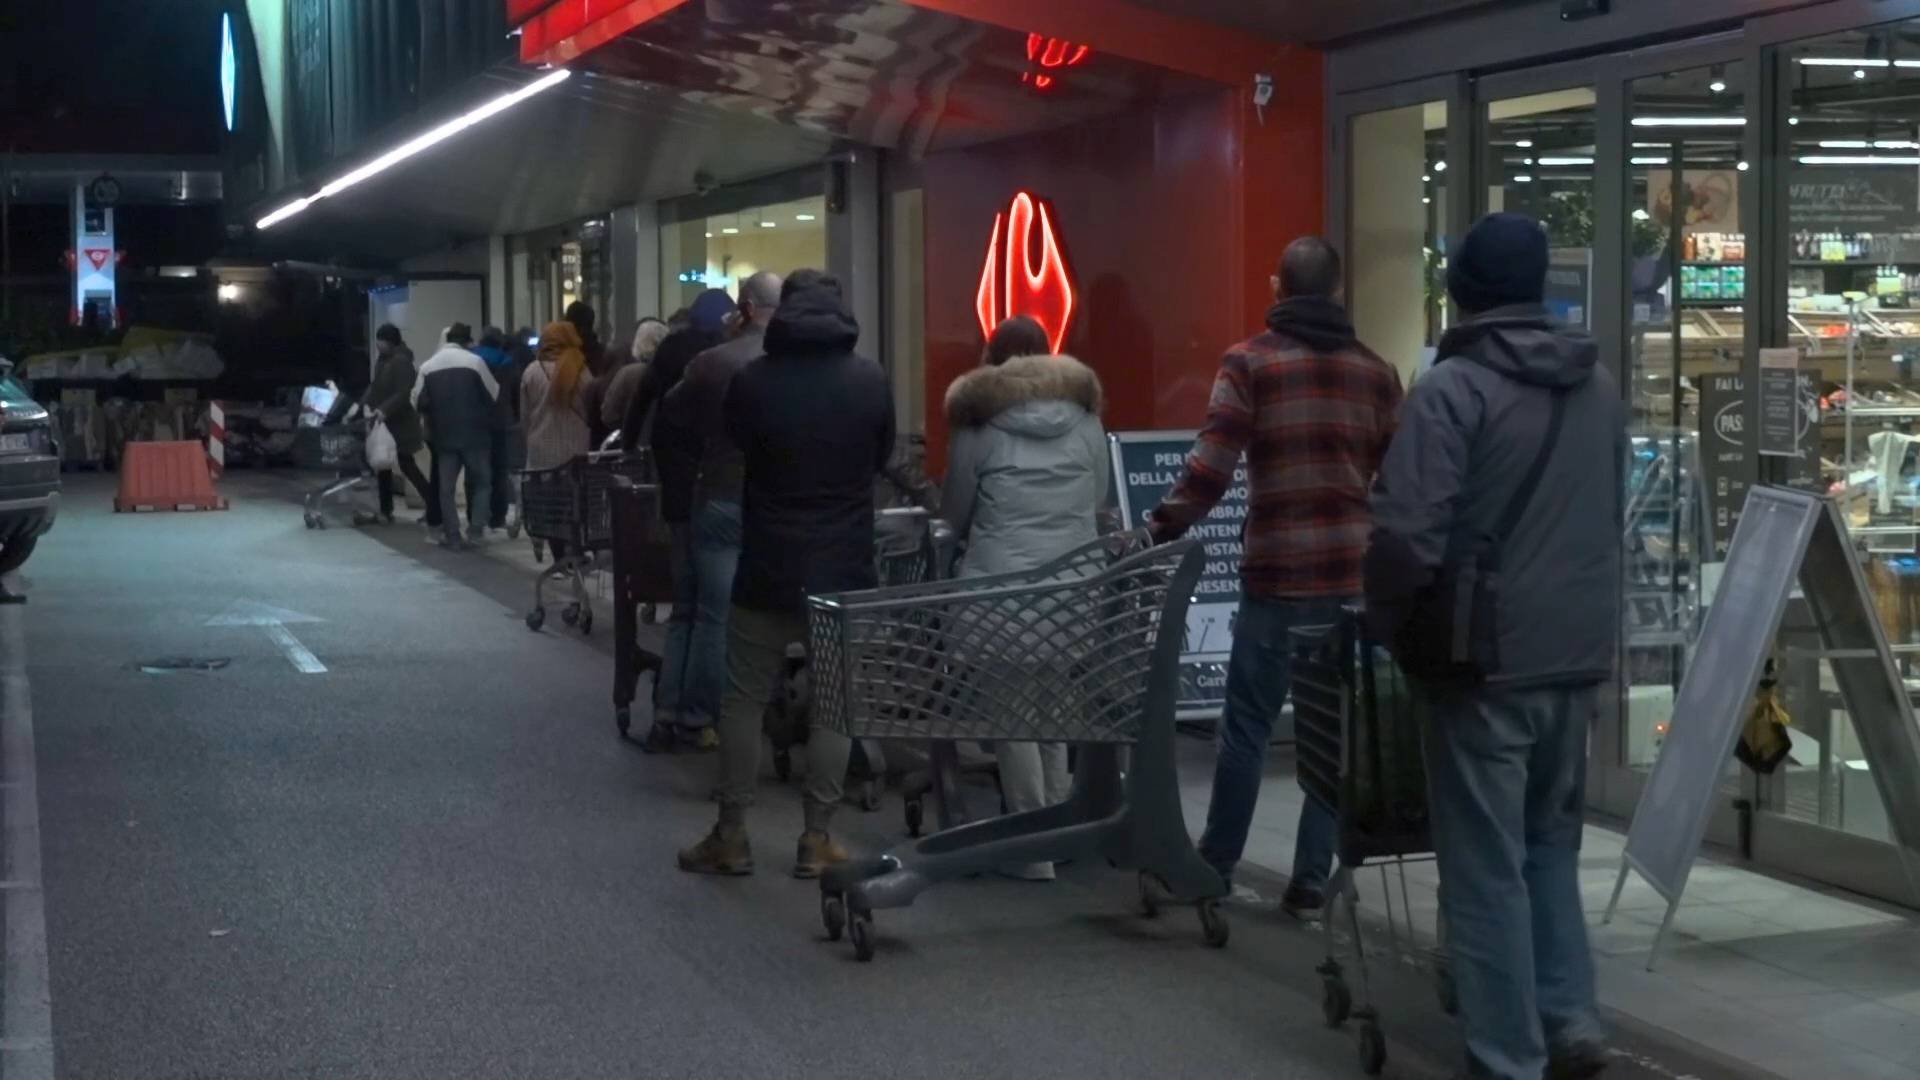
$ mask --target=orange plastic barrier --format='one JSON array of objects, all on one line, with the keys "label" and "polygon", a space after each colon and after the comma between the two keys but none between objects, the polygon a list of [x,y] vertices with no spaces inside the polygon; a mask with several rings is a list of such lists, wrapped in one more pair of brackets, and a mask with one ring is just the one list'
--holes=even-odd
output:
[{"label": "orange plastic barrier", "polygon": [[115,512],[226,510],[229,503],[214,490],[205,449],[198,441],[136,442],[126,444],[120,467],[120,488],[114,504]]}]

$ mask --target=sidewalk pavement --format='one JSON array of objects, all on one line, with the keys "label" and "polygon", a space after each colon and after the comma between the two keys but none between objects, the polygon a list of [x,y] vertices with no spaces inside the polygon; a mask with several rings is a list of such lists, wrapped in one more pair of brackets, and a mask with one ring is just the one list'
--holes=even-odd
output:
[{"label": "sidewalk pavement", "polygon": [[[1797,884],[1745,870],[1710,850],[1697,863],[1655,972],[1646,971],[1649,950],[1666,902],[1632,874],[1612,925],[1598,924],[1620,865],[1624,833],[1590,824],[1585,832],[1581,878],[1604,1008],[1629,1023],[1655,1028],[1787,1080],[1825,1080],[1838,1076],[1920,1080],[1920,915],[1812,885]],[[1267,875],[1245,875],[1260,887],[1235,886],[1237,905],[1278,910],[1278,889],[1264,882],[1282,879],[1290,866],[1301,800],[1291,750],[1274,748],[1245,859]],[[1206,741],[1181,739],[1182,786],[1188,823],[1196,835],[1205,819],[1214,759]],[[1437,914],[1437,871],[1430,860],[1405,868],[1415,927],[1423,945],[1432,946]],[[1363,913],[1384,915],[1383,875],[1371,868],[1358,875]],[[1392,879],[1396,912],[1401,905],[1398,876]]]},{"label": "sidewalk pavement", "polygon": [[[1604,1008],[1625,1024],[1655,1029],[1750,1066],[1752,1074],[1811,1080],[1847,1075],[1869,1080],[1920,1080],[1920,915],[1810,884],[1798,884],[1744,869],[1710,849],[1698,861],[1656,971],[1646,971],[1649,950],[1664,911],[1664,901],[1632,874],[1612,925],[1598,924],[1620,865],[1624,834],[1603,825],[1587,826],[1580,874]],[[1291,750],[1275,748],[1244,858],[1249,871],[1236,888],[1236,906],[1278,913],[1279,887],[1290,867],[1301,800]],[[1183,737],[1180,765],[1187,823],[1196,836],[1205,820],[1214,758],[1209,741]],[[1433,946],[1437,915],[1437,872],[1431,860],[1406,867],[1413,922],[1422,946]],[[530,541],[496,534],[474,555],[512,566],[529,583],[524,607],[531,608],[531,583],[537,567]],[[1386,878],[1372,868],[1357,876],[1365,916],[1382,915]],[[588,576],[596,604],[611,595],[610,573],[604,566]],[[421,529],[419,544],[426,549],[431,541]],[[1397,909],[1400,883],[1391,879]]]}]

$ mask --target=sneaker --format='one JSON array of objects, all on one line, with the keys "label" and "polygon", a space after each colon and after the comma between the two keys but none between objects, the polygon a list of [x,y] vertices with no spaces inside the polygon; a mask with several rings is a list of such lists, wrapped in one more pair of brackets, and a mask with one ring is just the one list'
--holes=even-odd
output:
[{"label": "sneaker", "polygon": [[678,868],[687,873],[733,876],[750,875],[753,871],[753,863],[748,836],[743,826],[721,823],[715,825],[709,834],[698,843],[679,852],[677,858]]},{"label": "sneaker", "polygon": [[480,525],[471,525],[466,536],[471,544],[478,545],[484,542],[487,538],[487,531],[485,527]]},{"label": "sneaker", "polygon": [[642,742],[642,748],[649,753],[670,753],[677,747],[678,739],[674,725],[668,722],[656,721],[649,729]]},{"label": "sneaker", "polygon": [[1325,905],[1325,897],[1321,890],[1289,884],[1281,898],[1281,910],[1295,918],[1308,919],[1319,916]]},{"label": "sneaker", "polygon": [[796,858],[793,870],[793,877],[801,879],[815,879],[820,877],[828,867],[848,861],[852,856],[824,831],[810,830],[802,833],[798,841]]},{"label": "sneaker", "polygon": [[1598,1039],[1586,1039],[1551,1050],[1546,1074],[1547,1080],[1587,1080],[1598,1075],[1605,1070],[1608,1064],[1608,1053],[1604,1042]]},{"label": "sneaker", "polygon": [[720,742],[716,729],[710,724],[694,728],[680,727],[676,729],[677,745],[679,749],[697,753],[710,753],[718,750]]}]

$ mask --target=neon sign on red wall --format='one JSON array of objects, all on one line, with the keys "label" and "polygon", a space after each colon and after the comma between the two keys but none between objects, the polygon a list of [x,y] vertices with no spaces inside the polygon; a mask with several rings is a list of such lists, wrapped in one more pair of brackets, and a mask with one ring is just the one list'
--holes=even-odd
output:
[{"label": "neon sign on red wall", "polygon": [[989,338],[1001,321],[1021,314],[1034,318],[1046,330],[1051,350],[1058,354],[1070,327],[1077,301],[1076,291],[1062,251],[1062,244],[1046,204],[1023,190],[1014,197],[1007,211],[996,214],[976,299],[976,311],[983,334]]},{"label": "neon sign on red wall", "polygon": [[1030,67],[1022,73],[1021,81],[1040,90],[1048,90],[1055,82],[1054,72],[1079,65],[1091,54],[1088,46],[1075,44],[1062,39],[1030,33],[1027,40],[1026,53]]}]

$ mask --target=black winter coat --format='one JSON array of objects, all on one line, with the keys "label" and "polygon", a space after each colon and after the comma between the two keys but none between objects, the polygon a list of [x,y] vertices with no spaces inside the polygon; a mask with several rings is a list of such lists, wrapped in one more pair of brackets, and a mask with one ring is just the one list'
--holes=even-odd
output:
[{"label": "black winter coat", "polygon": [[805,596],[874,587],[874,496],[876,480],[892,455],[895,434],[892,395],[885,373],[875,362],[854,354],[860,328],[836,290],[814,289],[797,293],[783,303],[765,333],[766,355],[744,366],[729,384],[724,410],[726,430],[744,456],[743,547],[734,587],[734,602],[755,610],[794,611],[804,608]]}]

